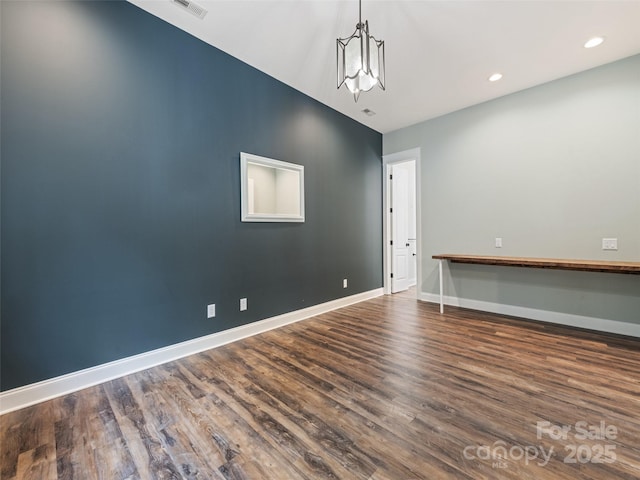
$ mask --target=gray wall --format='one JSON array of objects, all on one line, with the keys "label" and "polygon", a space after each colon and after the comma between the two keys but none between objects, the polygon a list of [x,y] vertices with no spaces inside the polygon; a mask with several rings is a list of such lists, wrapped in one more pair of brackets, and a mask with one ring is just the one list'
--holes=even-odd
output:
[{"label": "gray wall", "polygon": [[[421,148],[422,170],[420,181],[422,191],[423,293],[438,293],[437,264],[430,256],[439,253],[448,253],[640,261],[640,55],[617,62],[383,135],[383,153],[389,154],[417,147]],[[448,276],[447,293],[457,297],[621,321],[640,323],[640,276],[452,265],[453,280]],[[601,251],[602,237],[618,237],[618,252]],[[494,248],[494,237],[503,237],[503,249]]]},{"label": "gray wall", "polygon": [[[1,210],[2,390],[12,388],[382,286],[381,135],[125,2],[1,1]],[[240,151],[305,165],[306,181],[306,222],[302,224],[240,223]],[[217,303],[217,318],[206,319],[206,304]],[[239,312],[239,298],[248,297],[249,311]],[[342,278],[348,278],[349,289],[342,289]]]}]

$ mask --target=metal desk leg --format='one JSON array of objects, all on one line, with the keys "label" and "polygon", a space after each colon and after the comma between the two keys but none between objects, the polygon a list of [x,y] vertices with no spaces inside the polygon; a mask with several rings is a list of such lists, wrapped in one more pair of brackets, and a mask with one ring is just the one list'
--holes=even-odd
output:
[{"label": "metal desk leg", "polygon": [[440,297],[440,313],[444,313],[443,291],[443,261],[441,258],[439,261],[439,275]]}]

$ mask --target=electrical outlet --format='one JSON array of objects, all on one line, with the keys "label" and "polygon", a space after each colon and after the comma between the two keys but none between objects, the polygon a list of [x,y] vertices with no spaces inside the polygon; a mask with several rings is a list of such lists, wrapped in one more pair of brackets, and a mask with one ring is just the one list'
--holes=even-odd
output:
[{"label": "electrical outlet", "polygon": [[603,238],[602,241],[602,250],[618,250],[618,243],[617,238]]},{"label": "electrical outlet", "polygon": [[240,301],[240,311],[246,311],[247,309],[247,298],[241,298]]},{"label": "electrical outlet", "polygon": [[498,237],[496,237],[495,240],[495,248],[502,248],[502,238]]},{"label": "electrical outlet", "polygon": [[216,313],[216,306],[215,304],[211,304],[207,306],[207,318],[211,318],[215,317]]},{"label": "electrical outlet", "polygon": [[347,279],[343,279],[343,288],[347,288],[348,286],[348,281]]}]

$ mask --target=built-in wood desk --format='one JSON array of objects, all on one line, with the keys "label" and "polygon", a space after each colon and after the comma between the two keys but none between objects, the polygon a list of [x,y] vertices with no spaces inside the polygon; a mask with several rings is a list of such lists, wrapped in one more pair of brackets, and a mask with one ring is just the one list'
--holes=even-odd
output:
[{"label": "built-in wood desk", "polygon": [[554,269],[625,274],[640,274],[640,262],[626,262],[591,260],[555,259],[545,258],[513,257],[447,254],[432,255],[432,258],[439,260],[440,306],[440,311],[442,314],[444,310],[443,295],[443,261],[449,261],[455,263],[477,264],[486,265],[520,267]]}]

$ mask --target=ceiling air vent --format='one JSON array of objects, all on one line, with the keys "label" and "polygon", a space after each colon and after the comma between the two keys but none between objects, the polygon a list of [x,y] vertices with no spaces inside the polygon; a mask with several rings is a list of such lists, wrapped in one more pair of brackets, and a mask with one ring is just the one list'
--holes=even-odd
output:
[{"label": "ceiling air vent", "polygon": [[208,12],[202,7],[189,0],[173,0],[173,3],[185,9],[197,17],[201,19],[205,17]]}]

